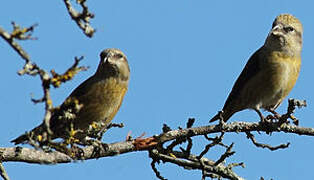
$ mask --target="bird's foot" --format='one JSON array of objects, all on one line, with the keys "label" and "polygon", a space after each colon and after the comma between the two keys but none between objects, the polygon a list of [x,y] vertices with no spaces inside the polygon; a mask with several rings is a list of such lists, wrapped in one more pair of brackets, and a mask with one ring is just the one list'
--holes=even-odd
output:
[{"label": "bird's foot", "polygon": [[114,123],[110,123],[108,124],[104,122],[106,121],[103,121],[99,122],[93,122],[89,127],[86,134],[90,137],[100,140],[102,139],[104,133],[108,131],[110,128],[114,127],[123,128],[124,126],[124,124],[122,123],[117,123],[119,124]]},{"label": "bird's foot", "polygon": [[260,118],[260,122],[263,123],[267,123],[268,122],[268,118],[267,117],[265,118],[259,109],[254,109],[259,116]]},{"label": "bird's foot", "polygon": [[70,148],[69,148],[67,143],[65,142],[66,140],[63,142],[49,142],[45,145],[48,147],[57,151],[65,154],[69,156],[73,159],[77,160],[78,159],[82,159],[84,156],[84,151],[79,147],[73,144],[72,143]]},{"label": "bird's foot", "polygon": [[273,115],[269,115],[271,114],[267,115],[265,121],[269,121],[274,122],[272,121],[276,120],[278,119]]},{"label": "bird's foot", "polygon": [[274,115],[267,115],[273,119],[271,120],[277,120],[279,124],[291,123],[288,120],[289,118],[293,120],[293,122],[295,122],[294,120],[296,119],[295,117],[290,115],[291,114],[284,114],[282,115],[278,113],[271,108],[270,108],[266,110],[270,112]]},{"label": "bird's foot", "polygon": [[101,155],[102,154],[109,150],[109,148],[108,144],[101,142],[100,140],[88,137],[86,137],[85,137],[83,142],[82,140],[83,145],[86,145],[93,146],[93,151],[91,157],[99,158]]},{"label": "bird's foot", "polygon": [[299,121],[294,115],[290,115],[290,119],[292,119],[294,125],[295,124],[297,127],[299,125]]},{"label": "bird's foot", "polygon": [[84,154],[85,154],[83,149],[78,146],[74,144],[73,144],[69,150],[69,154],[67,155],[70,155],[71,158],[77,160],[83,160],[84,158]]},{"label": "bird's foot", "polygon": [[93,144],[93,151],[91,156],[96,158],[97,159],[100,157],[102,156],[100,155],[108,151],[109,149],[109,145],[105,143],[101,143],[99,144]]},{"label": "bird's foot", "polygon": [[266,110],[271,113],[272,113],[274,118],[278,120],[281,118],[281,115],[274,110],[275,109],[270,108]]}]

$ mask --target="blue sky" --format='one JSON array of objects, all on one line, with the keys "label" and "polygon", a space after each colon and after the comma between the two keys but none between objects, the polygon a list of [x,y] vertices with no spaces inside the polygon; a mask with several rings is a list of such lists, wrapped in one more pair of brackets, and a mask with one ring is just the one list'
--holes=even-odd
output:
[{"label": "blue sky", "polygon": [[[78,74],[72,81],[52,90],[53,104],[59,106],[74,88],[94,73],[99,61],[99,52],[105,48],[119,48],[127,55],[131,71],[130,85],[122,106],[113,122],[126,124],[124,129],[112,129],[106,133],[103,140],[108,143],[112,142],[123,141],[130,130],[135,138],[144,132],[148,135],[160,134],[163,122],[174,128],[184,125],[189,117],[196,117],[196,126],[207,125],[209,118],[221,109],[234,82],[251,54],[263,44],[274,18],[281,13],[291,13],[301,20],[304,28],[304,38],[301,73],[296,85],[288,97],[308,100],[308,107],[297,111],[296,115],[300,120],[300,126],[314,127],[313,114],[313,69],[314,64],[311,60],[314,44],[314,14],[312,1],[272,1],[268,0],[262,1],[190,1],[186,0],[160,1],[141,0],[135,1],[110,0],[104,1],[88,1],[89,9],[96,15],[92,22],[97,31],[92,39],[87,38],[70,18],[62,1],[24,1],[12,0],[3,2],[0,8],[0,26],[8,30],[12,30],[10,22],[14,21],[25,27],[39,22],[34,34],[39,40],[19,42],[38,65],[46,69],[54,69],[58,72],[64,72],[73,62],[74,56],[85,55],[82,65],[90,66],[89,71]],[[236,168],[235,171],[241,176],[247,179],[258,179],[262,176],[266,179],[314,179],[312,171],[314,141],[312,137],[305,137],[275,132],[271,137],[264,134],[255,136],[259,141],[276,145],[280,143],[291,142],[290,148],[273,152],[266,149],[257,148],[247,139],[245,134],[230,133],[225,136],[224,142],[228,144],[235,142],[234,149],[237,153],[226,162],[245,162],[246,168]],[[24,62],[8,44],[0,39],[0,55],[2,66],[0,74],[1,85],[0,102],[2,121],[0,128],[0,146],[5,147],[12,146],[10,140],[41,122],[44,114],[43,104],[35,105],[29,100],[32,96],[41,97],[42,93],[39,79],[26,76],[19,77],[16,73],[22,66]],[[151,167],[147,152],[127,153],[120,156],[67,164],[49,166],[20,163],[4,163],[9,176],[14,180],[31,179],[126,179],[156,179]],[[167,179],[201,179],[201,171],[189,171],[170,164],[162,164],[157,167]],[[244,111],[233,116],[230,121],[257,121],[260,119],[254,111]],[[198,154],[207,142],[199,138],[195,138],[193,152]],[[208,158],[217,159],[219,155],[219,148],[206,154]],[[287,100],[278,108],[278,112],[286,112]]]}]

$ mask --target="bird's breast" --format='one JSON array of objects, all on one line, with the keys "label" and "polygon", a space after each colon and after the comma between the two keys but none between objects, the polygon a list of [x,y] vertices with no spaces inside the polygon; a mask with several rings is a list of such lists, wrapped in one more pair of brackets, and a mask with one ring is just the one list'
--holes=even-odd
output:
[{"label": "bird's breast", "polygon": [[128,86],[127,82],[118,79],[113,77],[107,79],[96,82],[92,86],[84,96],[80,97],[79,101],[83,103],[83,106],[80,111],[78,116],[78,120],[79,128],[83,129],[92,123],[101,121],[107,123],[111,122],[111,121],[119,109],[121,105],[124,96],[127,90],[127,86]]},{"label": "bird's breast", "polygon": [[268,60],[264,67],[265,73],[265,80],[268,81],[265,88],[267,89],[268,93],[264,98],[263,107],[277,107],[293,88],[295,84],[299,74],[300,66],[300,57],[291,57],[283,55],[279,53],[273,53]]}]

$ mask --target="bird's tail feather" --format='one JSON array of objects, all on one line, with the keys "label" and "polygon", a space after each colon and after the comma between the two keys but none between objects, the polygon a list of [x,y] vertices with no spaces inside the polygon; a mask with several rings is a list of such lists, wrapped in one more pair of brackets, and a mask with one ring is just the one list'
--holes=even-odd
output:
[{"label": "bird's tail feather", "polygon": [[209,122],[213,122],[218,120],[222,118],[225,123],[235,112],[227,111],[219,111],[212,119],[211,118]]},{"label": "bird's tail feather", "polygon": [[220,119],[220,113],[219,112],[212,118],[211,118],[209,122],[213,122]]},{"label": "bird's tail feather", "polygon": [[27,132],[12,140],[10,141],[16,145],[19,144],[23,144],[28,142],[26,141],[29,141],[30,136],[36,136],[41,135],[44,131],[44,125],[42,124],[40,125],[29,132]]},{"label": "bird's tail feather", "polygon": [[15,144],[15,145],[19,144],[26,143],[28,139],[28,135],[26,133],[22,135],[21,135],[13,140],[11,142]]}]

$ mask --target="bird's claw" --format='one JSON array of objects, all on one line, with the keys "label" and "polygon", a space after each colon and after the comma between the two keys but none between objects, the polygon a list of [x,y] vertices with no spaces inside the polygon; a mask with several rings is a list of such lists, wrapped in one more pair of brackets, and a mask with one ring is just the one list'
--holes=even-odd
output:
[{"label": "bird's claw", "polygon": [[91,156],[94,157],[99,158],[101,155],[102,154],[107,151],[109,150],[109,145],[105,143],[100,142],[100,143],[98,142],[92,145],[93,147],[93,151]]}]

